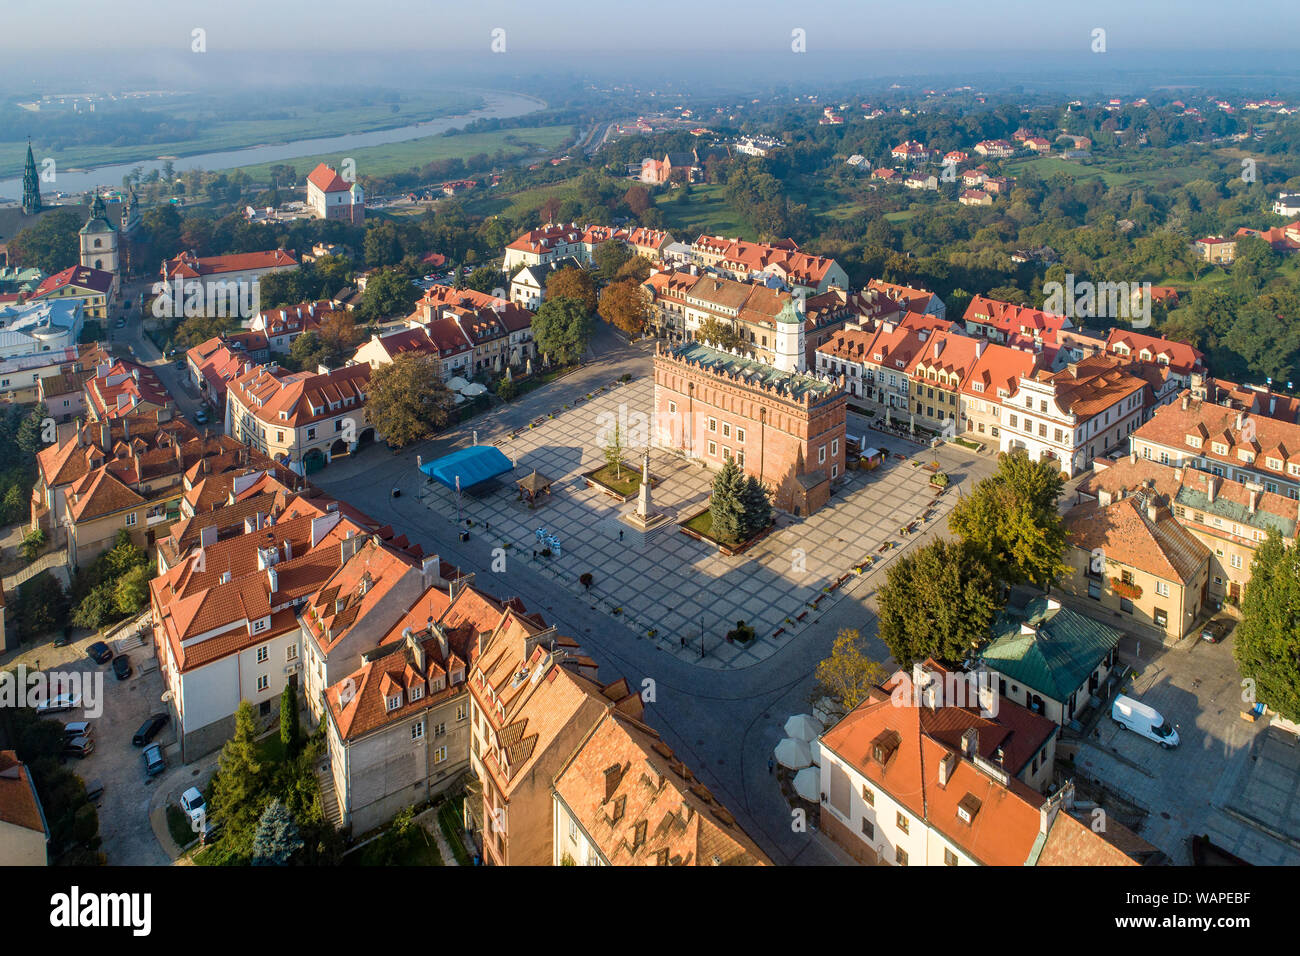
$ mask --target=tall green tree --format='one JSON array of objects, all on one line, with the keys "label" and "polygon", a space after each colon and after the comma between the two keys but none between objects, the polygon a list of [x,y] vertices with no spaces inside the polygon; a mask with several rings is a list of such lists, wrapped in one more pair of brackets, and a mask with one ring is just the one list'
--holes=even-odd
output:
[{"label": "tall green tree", "polygon": [[293,684],[287,682],[280,699],[280,716],[279,725],[281,742],[285,749],[285,753],[291,757],[297,754],[300,741],[300,732],[299,717],[295,690]]},{"label": "tall green tree", "polygon": [[1288,720],[1300,722],[1300,552],[1295,545],[1287,548],[1276,531],[1270,531],[1269,536],[1256,551],[1242,605],[1242,618],[1235,635],[1234,656],[1242,678],[1253,683],[1256,698]]},{"label": "tall green tree", "polygon": [[962,499],[949,515],[949,528],[967,544],[978,562],[990,568],[999,582],[1010,585],[1028,583],[1045,589],[1066,569],[1062,559],[1066,545],[1065,531],[1056,503],[1063,491],[1063,480],[1056,464],[1050,461],[1032,461],[1023,450],[1001,456],[997,472],[977,485],[973,492]]},{"label": "tall green tree", "polygon": [[579,361],[584,354],[594,328],[594,319],[582,301],[565,296],[545,300],[534,317],[532,324],[533,335],[538,349],[563,365]]},{"label": "tall green tree", "polygon": [[625,449],[625,445],[622,437],[620,425],[616,422],[611,438],[604,448],[604,455],[607,465],[615,470],[615,478],[621,480],[621,469],[622,459]]},{"label": "tall green tree", "polygon": [[728,542],[736,542],[747,538],[747,528],[745,509],[746,478],[734,459],[728,458],[714,478],[709,506],[713,538]]},{"label": "tall green tree", "polygon": [[916,661],[929,657],[957,664],[988,639],[990,626],[999,607],[997,581],[970,544],[940,538],[902,558],[888,569],[886,583],[878,593],[878,632],[901,667],[909,667]]},{"label": "tall green tree", "polygon": [[270,782],[271,769],[259,761],[256,745],[256,724],[251,704],[246,700],[240,702],[236,711],[234,733],[222,748],[212,790],[212,815],[221,820],[226,830],[225,839],[246,847],[250,844],[264,805],[264,797]]},{"label": "tall green tree", "polygon": [[746,478],[742,499],[742,504],[746,535],[751,537],[768,527],[772,520],[772,508],[771,499],[764,485],[755,477],[751,475]]},{"label": "tall green tree", "polygon": [[391,363],[381,366],[372,372],[367,395],[367,410],[371,422],[391,447],[401,448],[415,441],[429,438],[449,420],[454,401],[449,390],[439,377],[437,359],[433,356],[414,353],[402,353]]}]

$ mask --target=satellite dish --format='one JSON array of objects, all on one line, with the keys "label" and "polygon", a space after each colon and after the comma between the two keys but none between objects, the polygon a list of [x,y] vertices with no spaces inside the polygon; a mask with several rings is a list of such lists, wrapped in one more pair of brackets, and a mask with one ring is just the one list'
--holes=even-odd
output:
[{"label": "satellite dish", "polygon": [[161,696],[161,701],[165,703],[170,701],[172,698],[172,691],[167,689]]}]

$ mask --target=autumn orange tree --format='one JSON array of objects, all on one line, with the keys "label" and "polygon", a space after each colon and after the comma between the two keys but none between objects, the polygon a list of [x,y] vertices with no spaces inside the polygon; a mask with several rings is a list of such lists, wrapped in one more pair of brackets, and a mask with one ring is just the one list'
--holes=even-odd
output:
[{"label": "autumn orange tree", "polygon": [[633,335],[642,334],[649,317],[649,305],[639,285],[635,280],[630,279],[610,284],[601,292],[599,300],[599,314],[606,321],[623,331]]},{"label": "autumn orange tree", "polygon": [[588,314],[595,312],[597,307],[597,294],[595,284],[591,276],[585,270],[569,267],[557,270],[548,277],[546,287],[546,298],[556,298],[563,297],[575,299],[581,302]]}]

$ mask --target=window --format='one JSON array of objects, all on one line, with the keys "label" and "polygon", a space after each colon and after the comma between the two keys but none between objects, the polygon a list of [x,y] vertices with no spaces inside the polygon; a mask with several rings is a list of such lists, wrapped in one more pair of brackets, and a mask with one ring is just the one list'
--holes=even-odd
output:
[{"label": "window", "polygon": [[1238,554],[1231,555],[1231,567],[1235,569],[1242,569],[1242,557]]},{"label": "window", "polygon": [[944,864],[947,866],[958,866],[958,859],[955,853],[945,846],[944,851]]},{"label": "window", "polygon": [[422,685],[418,684],[414,684],[409,691],[409,697],[411,701],[415,701],[421,699],[424,693],[424,689]]},{"label": "window", "polygon": [[874,792],[864,785],[862,787],[862,798],[864,802],[871,806],[874,806]]},{"label": "window", "polygon": [[385,701],[386,710],[391,711],[400,707],[402,702],[400,691],[397,695],[386,698]]},{"label": "window", "polygon": [[707,445],[707,451],[709,456],[716,457],[717,453],[717,447],[716,442],[709,441]]},{"label": "window", "polygon": [[570,816],[569,823],[569,838],[571,842],[576,842],[578,838],[578,828],[576,820]]},{"label": "window", "polygon": [[819,449],[818,461],[820,465],[826,462],[826,446],[822,445]]},{"label": "window", "polygon": [[269,646],[263,645],[257,649],[257,663],[266,663],[269,657]]},{"label": "window", "polygon": [[466,708],[463,704],[457,706],[456,715],[456,721],[462,721],[466,719]]},{"label": "window", "polygon": [[670,400],[668,407],[670,413],[676,413],[677,409],[676,403]]},{"label": "window", "polygon": [[1094,580],[1089,580],[1088,585],[1088,591],[1089,597],[1095,600],[1101,600],[1101,582]]},{"label": "window", "polygon": [[269,677],[266,675],[260,675],[257,680],[257,688],[258,692],[267,690],[269,686]]},{"label": "window", "polygon": [[731,427],[729,423],[722,423],[722,433],[723,437],[730,437]]},{"label": "window", "polygon": [[864,817],[861,823],[862,833],[867,837],[868,841],[874,840],[874,826],[873,822]]},{"label": "window", "polygon": [[316,428],[312,427],[307,430],[307,440],[314,440],[316,437]]},{"label": "window", "polygon": [[839,443],[838,439],[833,439],[831,443],[831,453],[832,457],[838,457],[839,451]]},{"label": "window", "polygon": [[1153,615],[1155,626],[1163,627],[1167,626],[1167,614],[1165,610],[1157,608],[1153,610]]},{"label": "window", "polygon": [[434,750],[434,763],[437,764],[443,762],[447,759],[447,747],[444,745]]},{"label": "window", "polygon": [[284,432],[281,430],[276,430],[276,441],[281,444],[284,440]]},{"label": "window", "polygon": [[137,521],[137,514],[133,512],[125,515],[125,527],[132,527],[136,525]]},{"label": "window", "polygon": [[289,661],[295,661],[298,657],[298,649],[297,645],[289,645],[286,650],[286,659]]},{"label": "window", "polygon": [[1121,611],[1130,615],[1134,613],[1134,605],[1128,598],[1121,598],[1120,603],[1120,607]]},{"label": "window", "polygon": [[1155,587],[1157,595],[1161,596],[1168,597],[1170,592],[1168,583],[1164,581],[1157,581]]},{"label": "window", "polygon": [[411,740],[421,740],[424,736],[425,726],[423,721],[418,721],[411,726]]},{"label": "window", "polygon": [[900,812],[896,814],[896,819],[897,827],[902,833],[907,834],[909,833],[909,819],[903,814]]},{"label": "window", "polygon": [[709,418],[707,423],[707,427],[708,431],[713,432],[717,432],[717,420],[713,418]]},{"label": "window", "polygon": [[446,733],[446,724],[444,722],[433,725],[433,734],[435,737],[444,736]]},{"label": "window", "polygon": [[740,443],[745,443],[745,430],[741,428],[736,428],[736,440]]},{"label": "window", "polygon": [[908,866],[908,853],[900,846],[896,847],[895,858],[896,864],[900,866]]}]

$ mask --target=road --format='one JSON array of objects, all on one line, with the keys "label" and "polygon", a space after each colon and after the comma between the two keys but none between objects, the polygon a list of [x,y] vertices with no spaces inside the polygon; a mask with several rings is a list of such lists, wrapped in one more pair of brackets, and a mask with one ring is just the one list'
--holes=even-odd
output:
[{"label": "road", "polygon": [[[751,667],[724,671],[700,667],[662,652],[622,624],[521,562],[511,562],[507,574],[492,574],[488,542],[479,536],[461,544],[452,523],[429,511],[416,497],[425,477],[416,470],[416,455],[428,460],[471,442],[474,429],[482,444],[626,373],[650,376],[652,344],[630,345],[601,323],[593,347],[601,357],[574,373],[429,442],[395,453],[376,446],[352,460],[339,460],[312,477],[317,486],[357,507],[477,577],[497,597],[519,596],[527,606],[579,641],[599,665],[602,681],[624,676],[636,687],[651,679],[654,699],[647,703],[647,719],[777,863],[821,865],[841,862],[821,841],[791,827],[791,812],[767,769],[768,758],[789,715],[808,711],[813,672],[841,627],[857,628],[867,639],[868,652],[875,660],[888,660],[888,652],[878,638],[872,605],[878,576],[854,580],[805,632],[775,655]],[[872,432],[873,441],[912,454],[919,448]],[[992,470],[992,463],[981,459],[965,480],[971,481]],[[909,540],[909,549],[940,531],[933,527]]]}]

